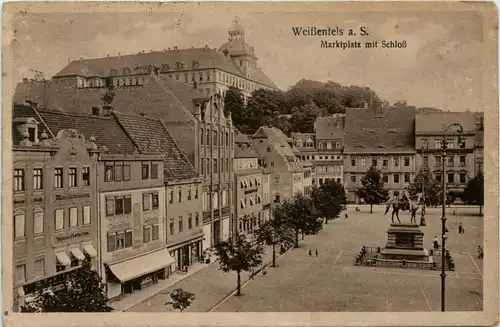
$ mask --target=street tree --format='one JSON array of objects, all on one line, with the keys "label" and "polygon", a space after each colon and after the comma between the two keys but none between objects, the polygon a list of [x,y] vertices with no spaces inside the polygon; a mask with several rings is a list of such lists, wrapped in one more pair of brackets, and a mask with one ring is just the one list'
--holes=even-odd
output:
[{"label": "street tree", "polygon": [[479,214],[482,215],[482,207],[484,204],[484,176],[482,171],[479,171],[477,175],[472,179],[468,183],[464,191],[464,198],[467,203],[472,204],[479,205]]},{"label": "street tree", "polygon": [[89,260],[85,260],[81,267],[73,270],[41,281],[37,283],[34,300],[22,308],[22,312],[111,312],[112,308],[107,305],[108,300],[105,293],[105,286],[100,277],[97,271],[93,269]]},{"label": "street tree", "polygon": [[272,220],[267,221],[263,224],[259,228],[256,233],[257,242],[272,246],[273,256],[272,267],[276,267],[276,252],[275,248],[278,244],[282,247],[288,248],[294,244],[294,233],[290,226],[286,225],[283,220],[279,215],[283,213],[278,211]]},{"label": "street tree", "polygon": [[[306,235],[315,234],[322,229],[322,223],[319,218],[319,214],[311,198],[306,196],[301,193],[299,193],[290,200],[285,200],[281,207],[282,213],[277,213],[283,215],[285,224],[289,225],[293,229],[295,236],[295,247],[298,248],[299,244],[299,232]],[[279,209],[273,211],[275,215]]]},{"label": "street tree", "polygon": [[263,246],[257,242],[253,244],[248,241],[244,235],[237,235],[234,239],[230,238],[223,242],[218,243],[215,247],[215,253],[218,258],[219,264],[219,269],[226,273],[234,270],[237,274],[237,296],[241,296],[241,272],[246,271],[248,272],[257,267],[262,263],[264,250]]},{"label": "street tree", "polygon": [[436,181],[431,172],[426,168],[422,168],[415,176],[414,180],[409,186],[408,191],[413,198],[417,193],[421,193],[423,192],[426,205],[429,206],[437,206],[441,201],[441,196],[442,192],[440,182]]},{"label": "street tree", "polygon": [[313,187],[311,194],[311,198],[314,204],[318,211],[320,216],[325,218],[326,223],[328,223],[328,220],[337,218],[342,210],[343,205],[346,203],[346,196],[344,187],[339,183],[332,179],[330,179],[318,186]]},{"label": "street tree", "polygon": [[364,199],[365,203],[370,204],[370,213],[373,213],[373,204],[378,204],[386,200],[387,196],[387,192],[384,188],[384,184],[381,172],[375,167],[377,166],[372,165],[361,179],[362,187],[356,191],[359,197]]},{"label": "street tree", "polygon": [[174,309],[180,310],[182,312],[186,309],[193,303],[195,299],[195,295],[180,288],[176,288],[178,289],[173,290],[170,294],[171,301],[166,302],[165,305],[171,306]]}]

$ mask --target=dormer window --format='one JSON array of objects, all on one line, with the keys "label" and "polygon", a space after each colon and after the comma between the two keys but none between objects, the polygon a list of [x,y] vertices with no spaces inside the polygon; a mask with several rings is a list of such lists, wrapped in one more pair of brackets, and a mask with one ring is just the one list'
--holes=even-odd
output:
[{"label": "dormer window", "polygon": [[183,64],[181,62],[177,62],[176,64],[176,68],[180,69],[183,68]]},{"label": "dormer window", "polygon": [[195,60],[193,60],[192,63],[192,67],[194,68],[198,68],[199,66],[199,62]]},{"label": "dormer window", "polygon": [[128,68],[124,68],[123,72],[124,74],[125,75],[130,75],[130,69]]},{"label": "dormer window", "polygon": [[170,68],[169,64],[162,64],[162,70],[164,71],[168,71]]}]

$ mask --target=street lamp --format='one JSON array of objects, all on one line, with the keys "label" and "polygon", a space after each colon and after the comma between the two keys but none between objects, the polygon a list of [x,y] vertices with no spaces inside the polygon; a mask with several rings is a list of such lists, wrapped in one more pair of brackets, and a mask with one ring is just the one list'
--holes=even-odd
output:
[{"label": "street lamp", "polygon": [[446,277],[445,270],[445,256],[446,252],[445,250],[446,234],[447,230],[446,225],[446,166],[447,132],[453,127],[456,127],[459,139],[458,144],[462,142],[461,138],[461,134],[463,134],[463,127],[457,122],[443,127],[444,134],[443,138],[442,151],[443,149],[442,164],[442,215],[441,219],[442,225],[442,241],[441,276],[441,311],[445,312],[445,281]]},{"label": "street lamp", "polygon": [[[425,189],[425,182],[423,174],[422,175],[422,202],[423,200],[421,215],[420,226],[426,226],[425,215],[426,202]],[[424,153],[428,151],[429,147],[428,143],[425,143],[425,147],[422,143],[421,150],[422,161],[422,165],[423,167],[424,159]],[[427,168],[429,167],[426,167],[427,173],[429,173],[428,169]],[[422,171],[423,173],[423,168]]]}]

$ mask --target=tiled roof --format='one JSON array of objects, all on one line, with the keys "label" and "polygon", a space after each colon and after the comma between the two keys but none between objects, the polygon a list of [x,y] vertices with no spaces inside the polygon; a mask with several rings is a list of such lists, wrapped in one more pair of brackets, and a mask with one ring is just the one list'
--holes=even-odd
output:
[{"label": "tiled roof", "polygon": [[250,136],[247,135],[240,132],[235,132],[235,143],[251,143],[251,139]]},{"label": "tiled roof", "polygon": [[292,132],[291,135],[292,140],[295,142],[299,140],[301,140],[305,143],[308,139],[312,139],[310,140],[314,141],[315,134],[313,133],[296,133]]},{"label": "tiled roof", "polygon": [[414,135],[415,113],[413,108],[389,108],[382,113],[369,109],[350,109],[346,110],[345,125],[345,152],[350,153],[379,153],[410,152],[414,151]]},{"label": "tiled roof", "polygon": [[288,157],[295,157],[294,152],[288,143],[288,137],[280,130],[274,127],[269,127],[263,126],[265,127],[260,127],[254,135],[254,137],[265,137],[269,139],[271,144],[273,145],[275,149],[281,156]]},{"label": "tiled roof", "polygon": [[[146,112],[148,116],[171,121],[190,119],[196,110],[195,99],[200,98],[202,94],[187,84],[172,80],[167,77],[158,78],[153,73],[145,77],[144,84],[140,86],[123,86],[114,88],[115,95],[112,104],[114,108],[122,112],[133,114],[139,114]],[[69,88],[59,81],[55,80],[48,82],[22,82],[17,85],[14,97],[14,103],[23,103],[27,100],[37,101],[40,108],[50,108],[56,110],[88,114],[92,112],[92,107],[102,105],[101,97],[106,90],[102,88]]]},{"label": "tiled roof", "polygon": [[234,153],[235,158],[256,158],[259,156],[253,147],[254,146],[235,145],[235,155]]},{"label": "tiled roof", "polygon": [[476,113],[472,112],[426,112],[424,113],[418,113],[415,118],[415,131],[417,134],[434,133],[443,133],[443,127],[456,122],[460,123],[463,127],[465,133],[472,133],[475,131],[475,127]]},{"label": "tiled roof", "polygon": [[330,116],[328,117],[318,117],[316,120],[315,125],[316,139],[318,140],[339,139],[343,139],[344,135],[344,124],[345,116]]},{"label": "tiled roof", "polygon": [[191,165],[188,160],[176,144],[168,131],[160,120],[139,116],[114,112],[113,115],[137,147],[141,153],[148,154],[160,154],[165,156],[164,165],[164,173],[165,181],[181,180],[199,177]]},{"label": "tiled roof", "polygon": [[111,153],[118,154],[131,154],[137,151],[133,143],[116,122],[110,116],[96,116],[70,113],[41,109],[36,110],[29,106],[19,106],[15,105],[13,112],[13,117],[33,117],[43,125],[38,128],[39,136],[45,129],[54,136],[62,129],[74,129],[82,133],[86,139],[94,136],[98,145],[106,147]]},{"label": "tiled roof", "polygon": [[[54,76],[57,77],[68,76],[101,77],[107,77],[112,75],[110,70],[115,69],[118,75],[125,75],[124,69],[129,69],[131,73],[141,71],[150,66],[154,66],[160,68],[162,72],[169,73],[188,71],[195,69],[219,69],[237,76],[244,77],[242,72],[238,68],[233,60],[227,57],[221,52],[214,49],[206,48],[192,48],[190,49],[185,49],[157,51],[146,53],[133,54],[102,58],[79,60],[73,61]],[[259,69],[256,69],[254,81],[267,86],[277,89],[277,86],[270,80],[268,76]],[[177,69],[177,63],[183,64],[184,68]]]}]

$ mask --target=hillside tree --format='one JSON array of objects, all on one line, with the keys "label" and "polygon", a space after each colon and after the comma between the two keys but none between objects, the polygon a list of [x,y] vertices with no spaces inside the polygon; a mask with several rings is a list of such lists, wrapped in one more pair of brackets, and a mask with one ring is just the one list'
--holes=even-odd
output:
[{"label": "hillside tree", "polygon": [[464,197],[466,202],[470,204],[479,205],[479,214],[482,215],[482,208],[484,204],[484,176],[482,171],[479,171],[477,175],[473,179],[469,180],[464,192]]}]

